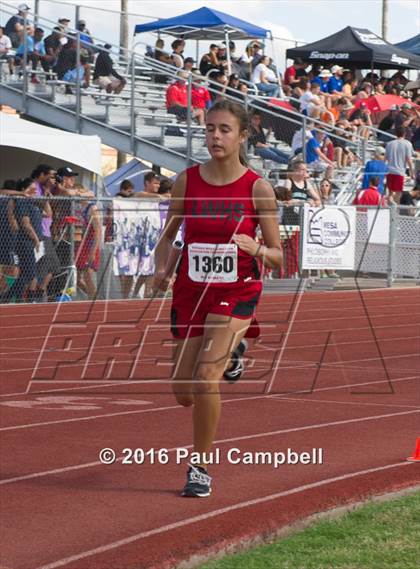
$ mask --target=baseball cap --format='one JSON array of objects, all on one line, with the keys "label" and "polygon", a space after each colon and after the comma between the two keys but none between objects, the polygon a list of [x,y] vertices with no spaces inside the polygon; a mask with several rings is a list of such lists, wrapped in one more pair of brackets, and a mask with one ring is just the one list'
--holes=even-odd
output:
[{"label": "baseball cap", "polygon": [[56,173],[59,177],[67,177],[78,176],[79,174],[75,172],[69,167],[62,167],[58,169]]},{"label": "baseball cap", "polygon": [[20,3],[17,8],[19,12],[24,11],[30,11],[30,7],[25,3]]},{"label": "baseball cap", "polygon": [[324,69],[319,73],[319,77],[324,78],[331,77],[332,75],[332,74],[328,69]]},{"label": "baseball cap", "polygon": [[217,46],[219,49],[226,49],[226,45],[222,43],[218,43]]},{"label": "baseball cap", "polygon": [[71,20],[65,17],[61,18],[59,18],[58,21],[59,23],[70,22]]},{"label": "baseball cap", "polygon": [[332,74],[334,74],[338,72],[343,71],[343,68],[342,67],[338,65],[334,65],[331,69]]},{"label": "baseball cap", "polygon": [[86,25],[86,21],[84,20],[79,20],[78,23],[78,25]]}]

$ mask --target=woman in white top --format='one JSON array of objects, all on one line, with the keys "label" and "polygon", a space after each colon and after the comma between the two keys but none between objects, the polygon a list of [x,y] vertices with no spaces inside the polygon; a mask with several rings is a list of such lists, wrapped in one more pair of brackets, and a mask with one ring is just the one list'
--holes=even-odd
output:
[{"label": "woman in white top", "polygon": [[279,97],[279,89],[278,84],[270,83],[269,79],[271,70],[270,71],[268,67],[269,61],[269,56],[262,56],[258,64],[255,68],[252,73],[251,81],[255,84],[258,90],[261,94],[275,97]]}]

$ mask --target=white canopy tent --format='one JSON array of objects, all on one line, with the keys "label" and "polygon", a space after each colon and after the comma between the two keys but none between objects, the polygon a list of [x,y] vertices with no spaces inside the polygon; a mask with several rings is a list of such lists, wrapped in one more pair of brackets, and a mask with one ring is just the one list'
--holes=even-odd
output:
[{"label": "white canopy tent", "polygon": [[87,136],[70,133],[28,121],[20,118],[16,115],[0,112],[0,183],[9,178],[13,179],[28,176],[38,163],[46,163],[55,168],[62,166],[71,166],[75,171],[80,173],[81,182],[86,184],[91,180],[92,174],[101,175],[101,142],[99,136]]}]

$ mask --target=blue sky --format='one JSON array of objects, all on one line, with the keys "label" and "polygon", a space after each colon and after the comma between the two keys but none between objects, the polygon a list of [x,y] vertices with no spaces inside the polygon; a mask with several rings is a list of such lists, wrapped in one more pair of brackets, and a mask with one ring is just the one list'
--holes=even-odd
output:
[{"label": "blue sky", "polygon": [[[382,0],[187,0],[128,0],[129,12],[146,15],[152,18],[130,17],[129,24],[131,31],[135,24],[145,22],[160,17],[171,17],[200,7],[204,5],[218,9],[272,30],[275,37],[311,42],[331,34],[348,25],[367,28],[381,35],[381,23]],[[46,0],[40,0],[42,14],[54,21],[61,16],[67,16],[74,22],[75,6],[77,2],[82,6],[81,17],[87,20],[88,27],[93,35],[118,44],[119,28],[118,16],[99,12],[96,8],[119,10],[121,0],[61,0],[57,3]],[[406,39],[420,32],[420,0],[389,0],[389,40],[393,43]],[[290,47],[291,43],[277,40],[276,47],[280,63],[284,61],[284,48]],[[195,45],[187,46],[187,55],[195,55]],[[147,43],[154,41],[152,36],[136,36]],[[4,0],[9,4],[16,6],[21,0]],[[28,0],[28,5],[33,5],[35,0]],[[207,47],[203,42],[201,53]]]}]

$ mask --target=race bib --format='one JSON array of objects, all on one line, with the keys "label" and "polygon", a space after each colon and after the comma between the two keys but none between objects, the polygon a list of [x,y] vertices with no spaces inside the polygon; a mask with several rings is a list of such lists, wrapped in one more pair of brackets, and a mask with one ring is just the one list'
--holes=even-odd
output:
[{"label": "race bib", "polygon": [[237,244],[213,244],[193,243],[188,245],[188,275],[191,280],[195,282],[208,283],[227,283],[236,282],[238,278],[237,273]]}]

